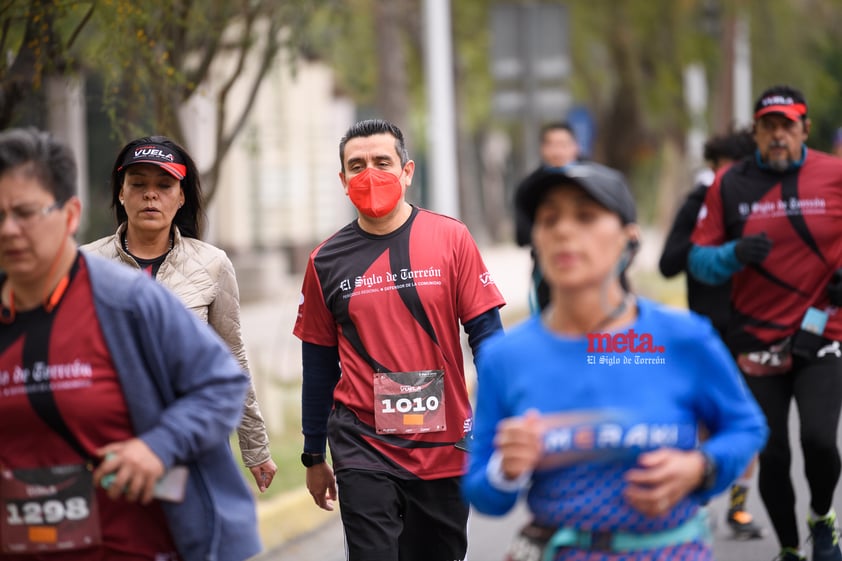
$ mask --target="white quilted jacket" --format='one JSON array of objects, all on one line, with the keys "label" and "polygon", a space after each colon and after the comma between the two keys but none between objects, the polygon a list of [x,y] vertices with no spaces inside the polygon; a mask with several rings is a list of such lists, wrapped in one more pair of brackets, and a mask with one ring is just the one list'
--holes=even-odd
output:
[{"label": "white quilted jacket", "polygon": [[[173,247],[160,267],[155,279],[174,292],[187,307],[211,326],[226,343],[246,373],[250,372],[241,333],[239,291],[232,263],[224,251],[212,245],[193,238],[183,238],[175,227]],[[256,397],[253,383],[250,379],[250,388],[246,398],[243,417],[237,431],[243,462],[249,468],[270,460],[269,441],[264,421]],[[138,263],[121,247],[122,234],[126,227],[125,223],[120,226],[115,234],[82,246],[82,250],[97,254],[139,269]]]}]

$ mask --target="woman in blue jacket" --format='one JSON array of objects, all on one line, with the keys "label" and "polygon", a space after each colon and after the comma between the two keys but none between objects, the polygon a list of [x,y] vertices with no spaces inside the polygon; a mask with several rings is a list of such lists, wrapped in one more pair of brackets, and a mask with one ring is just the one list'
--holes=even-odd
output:
[{"label": "woman in blue jacket", "polygon": [[82,208],[76,193],[76,168],[71,151],[47,134],[31,129],[13,129],[0,133],[0,328],[0,500],[5,515],[0,521],[0,560],[149,561],[241,561],[260,551],[254,499],[230,452],[229,435],[239,422],[248,379],[222,341],[164,288],[141,273],[79,251],[74,240]]},{"label": "woman in blue jacket", "polygon": [[[541,552],[544,560],[630,561],[648,559],[709,560],[712,555],[702,504],[729,486],[764,443],[767,429],[761,412],[746,389],[733,362],[708,321],[692,313],[671,310],[629,293],[625,272],[638,246],[635,204],[620,173],[594,163],[579,163],[533,176],[519,189],[515,204],[532,222],[532,244],[550,290],[550,303],[543,313],[488,341],[479,359],[474,438],[463,492],[477,510],[500,516],[512,508],[523,491],[534,522],[524,529],[509,554],[510,560],[527,559],[529,550]],[[702,423],[711,436],[699,445],[697,431]]]}]

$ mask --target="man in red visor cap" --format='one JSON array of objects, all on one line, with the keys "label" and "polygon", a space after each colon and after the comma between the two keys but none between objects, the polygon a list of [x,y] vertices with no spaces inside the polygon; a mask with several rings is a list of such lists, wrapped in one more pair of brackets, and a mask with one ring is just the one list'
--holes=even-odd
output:
[{"label": "man in red visor cap", "polygon": [[767,419],[771,434],[759,458],[759,490],[781,546],[780,560],[793,561],[805,559],[800,547],[794,491],[790,477],[791,451],[788,436],[788,419],[792,400],[797,406],[800,424],[800,438],[810,496],[809,528],[814,561],[842,561],[833,497],[840,474],[837,433],[842,403],[842,312],[842,236],[838,235],[842,218],[842,160],[806,147],[810,124],[807,102],[801,92],[789,86],[775,86],[764,91],[755,103],[754,136],[757,146],[754,157],[740,161],[718,176],[708,192],[693,235],[688,270],[703,283],[720,284],[731,278],[730,313],[725,339]]}]

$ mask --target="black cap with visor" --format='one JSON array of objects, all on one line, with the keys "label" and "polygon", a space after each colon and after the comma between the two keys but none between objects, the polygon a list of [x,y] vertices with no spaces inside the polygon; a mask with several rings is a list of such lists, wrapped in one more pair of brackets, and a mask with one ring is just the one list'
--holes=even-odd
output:
[{"label": "black cap with visor", "polygon": [[636,206],[630,191],[622,174],[614,169],[592,162],[575,162],[562,167],[542,167],[531,174],[518,186],[515,196],[515,207],[533,223],[536,209],[550,188],[563,185],[574,185],[579,187],[600,204],[618,215],[624,225],[636,223]]}]

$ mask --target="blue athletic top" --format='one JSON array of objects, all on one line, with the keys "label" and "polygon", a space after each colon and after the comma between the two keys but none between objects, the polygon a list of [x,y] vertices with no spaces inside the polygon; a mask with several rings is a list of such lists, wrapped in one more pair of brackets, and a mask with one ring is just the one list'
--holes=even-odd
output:
[{"label": "blue athletic top", "polygon": [[[638,318],[623,331],[579,337],[566,337],[547,331],[538,315],[487,341],[478,363],[478,388],[473,439],[463,488],[467,500],[481,512],[499,516],[512,509],[520,494],[517,489],[504,490],[489,481],[488,470],[497,423],[503,419],[537,409],[545,423],[544,458],[531,477],[527,501],[537,523],[554,527],[569,526],[584,530],[650,532],[673,528],[692,517],[702,502],[727,488],[764,444],[768,430],[762,413],[747,389],[731,357],[707,319],[688,311],[670,309],[645,299],[638,299]],[[698,446],[711,455],[719,468],[714,488],[685,497],[668,515],[651,518],[631,508],[622,497],[624,472],[635,465],[639,452],[665,447],[692,449]],[[706,441],[698,445],[697,427],[701,422],[711,433]]]}]

